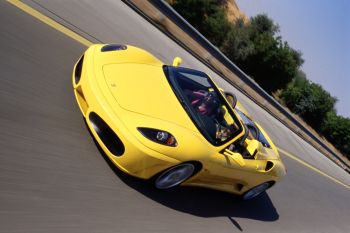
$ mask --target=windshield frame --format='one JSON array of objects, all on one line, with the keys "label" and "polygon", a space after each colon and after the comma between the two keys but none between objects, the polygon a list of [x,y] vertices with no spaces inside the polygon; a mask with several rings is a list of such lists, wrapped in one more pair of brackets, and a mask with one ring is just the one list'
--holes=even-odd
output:
[{"label": "windshield frame", "polygon": [[[211,79],[206,73],[200,71],[182,67],[163,66],[164,73],[174,93],[192,121],[199,131],[205,138],[209,142],[213,145],[218,147],[230,142],[240,134],[243,132],[243,128],[242,123],[237,116],[225,98],[215,84]],[[205,78],[210,85],[210,89],[211,87],[220,101],[226,108],[233,120],[237,128],[229,137],[222,141],[218,139],[212,137],[206,129],[203,121],[200,117],[198,113],[194,110],[192,106],[189,102],[187,97],[185,97],[185,94],[180,85],[176,77],[180,73],[185,73]]]}]

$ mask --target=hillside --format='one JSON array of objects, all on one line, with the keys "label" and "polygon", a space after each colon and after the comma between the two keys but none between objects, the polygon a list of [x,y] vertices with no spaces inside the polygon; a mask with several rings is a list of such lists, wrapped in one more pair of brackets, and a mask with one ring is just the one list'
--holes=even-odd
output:
[{"label": "hillside", "polygon": [[238,6],[234,0],[227,0],[226,7],[226,12],[228,20],[231,22],[235,21],[238,18],[244,18],[246,22],[248,19],[248,17],[242,12],[240,10],[238,7]]}]

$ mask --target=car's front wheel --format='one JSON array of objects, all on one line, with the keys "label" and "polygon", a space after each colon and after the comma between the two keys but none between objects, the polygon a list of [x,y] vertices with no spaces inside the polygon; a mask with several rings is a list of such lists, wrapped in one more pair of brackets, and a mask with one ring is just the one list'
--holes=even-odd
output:
[{"label": "car's front wheel", "polygon": [[254,187],[243,194],[242,197],[243,200],[250,200],[256,197],[265,191],[272,186],[272,183],[270,182],[267,182],[263,183]]},{"label": "car's front wheel", "polygon": [[194,165],[190,163],[183,163],[178,165],[177,165],[165,171],[159,175],[155,181],[155,187],[159,189],[168,189],[179,185],[192,176],[196,170]]}]

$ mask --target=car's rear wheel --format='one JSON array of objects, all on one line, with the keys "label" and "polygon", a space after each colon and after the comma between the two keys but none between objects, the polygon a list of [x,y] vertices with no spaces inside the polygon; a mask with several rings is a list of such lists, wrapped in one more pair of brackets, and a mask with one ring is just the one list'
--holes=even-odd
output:
[{"label": "car's rear wheel", "polygon": [[267,190],[267,189],[271,187],[272,183],[270,182],[266,182],[264,183],[263,183],[254,187],[243,194],[242,197],[243,200],[250,200],[256,197]]},{"label": "car's rear wheel", "polygon": [[166,170],[157,177],[155,181],[155,187],[159,189],[168,189],[179,185],[189,178],[193,175],[196,169],[194,164],[188,163],[184,163],[180,164],[170,168],[170,169]]}]

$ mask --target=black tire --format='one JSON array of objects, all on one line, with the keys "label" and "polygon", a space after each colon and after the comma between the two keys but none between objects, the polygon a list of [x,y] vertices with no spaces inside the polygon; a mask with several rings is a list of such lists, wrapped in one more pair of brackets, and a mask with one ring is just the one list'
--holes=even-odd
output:
[{"label": "black tire", "polygon": [[271,187],[273,183],[271,182],[265,182],[263,183],[258,185],[245,192],[241,197],[242,199],[246,201],[255,198],[266,191],[267,189]]},{"label": "black tire", "polygon": [[179,185],[195,174],[196,170],[197,170],[195,165],[191,163],[184,163],[177,165],[170,168],[166,170],[158,175],[154,182],[155,187],[158,189],[169,189],[175,187]]}]

